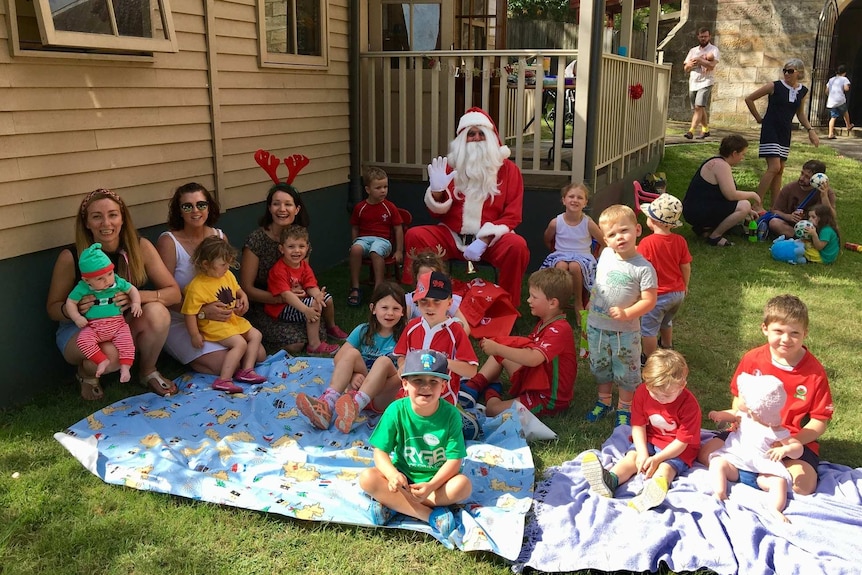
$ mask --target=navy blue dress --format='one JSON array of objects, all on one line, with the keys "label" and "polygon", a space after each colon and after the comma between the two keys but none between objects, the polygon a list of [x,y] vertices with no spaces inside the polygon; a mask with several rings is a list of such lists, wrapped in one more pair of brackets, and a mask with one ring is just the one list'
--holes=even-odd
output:
[{"label": "navy blue dress", "polygon": [[790,89],[781,81],[774,81],[774,92],[768,96],[768,103],[766,112],[762,119],[759,152],[759,157],[778,157],[786,160],[789,154],[791,139],[792,118],[797,112],[802,101],[808,92],[808,88],[800,85],[795,101],[790,102]]}]

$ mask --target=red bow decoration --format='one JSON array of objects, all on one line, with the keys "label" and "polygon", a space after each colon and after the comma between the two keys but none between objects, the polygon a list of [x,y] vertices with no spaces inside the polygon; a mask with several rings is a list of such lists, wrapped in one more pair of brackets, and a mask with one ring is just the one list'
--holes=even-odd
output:
[{"label": "red bow decoration", "polygon": [[[282,160],[265,150],[260,149],[255,152],[254,157],[256,161],[265,171],[270,177],[275,184],[281,183],[276,172]],[[285,181],[288,185],[292,184],[296,177],[303,168],[308,165],[310,161],[308,157],[300,154],[295,154],[288,157],[283,160],[288,169],[288,176]]]},{"label": "red bow decoration", "polygon": [[631,99],[635,100],[639,100],[643,96],[644,90],[642,84],[638,83],[633,85],[629,86],[629,95]]}]

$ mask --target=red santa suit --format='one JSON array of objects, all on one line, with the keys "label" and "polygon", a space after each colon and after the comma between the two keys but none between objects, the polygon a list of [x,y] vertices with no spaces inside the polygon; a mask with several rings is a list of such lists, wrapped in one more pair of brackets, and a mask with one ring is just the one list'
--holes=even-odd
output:
[{"label": "red santa suit", "polygon": [[[412,250],[419,251],[440,245],[445,249],[447,258],[464,260],[463,250],[472,240],[472,236],[482,240],[489,245],[482,255],[481,260],[489,263],[499,270],[499,283],[511,296],[513,302],[517,307],[521,300],[521,285],[529,260],[529,250],[525,240],[513,230],[522,222],[523,192],[523,182],[520,169],[506,157],[497,172],[497,193],[483,199],[456,193],[454,179],[441,198],[434,198],[434,192],[429,188],[425,195],[425,203],[433,217],[439,220],[439,225],[410,227],[405,236],[405,258],[402,283],[413,284],[409,255]],[[459,123],[458,135],[474,125],[492,130],[503,155],[508,156],[508,148],[502,145],[493,122],[485,112],[477,107],[466,112]],[[451,172],[453,168],[449,167],[446,172]]]}]

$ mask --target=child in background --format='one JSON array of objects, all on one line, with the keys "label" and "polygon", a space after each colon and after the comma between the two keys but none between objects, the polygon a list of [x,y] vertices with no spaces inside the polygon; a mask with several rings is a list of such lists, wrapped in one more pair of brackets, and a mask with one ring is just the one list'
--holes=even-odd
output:
[{"label": "child in background", "polygon": [[379,410],[390,404],[395,399],[404,397],[404,389],[387,385],[393,376],[401,373],[407,353],[419,349],[432,349],[441,353],[447,358],[450,375],[442,392],[442,398],[453,405],[457,404],[460,387],[460,377],[470,378],[477,373],[478,360],[469,339],[460,322],[445,315],[451,304],[451,283],[446,275],[437,271],[419,275],[414,295],[423,316],[409,321],[397,343],[394,352],[398,359],[398,368],[385,362],[375,362],[358,391],[342,395],[337,401],[335,427],[342,432],[348,434],[360,411],[371,404],[372,409]]},{"label": "child in background", "polygon": [[[471,482],[460,470],[466,449],[461,429],[461,417],[457,408],[441,399],[441,393],[450,376],[447,356],[434,350],[425,349],[410,351],[404,360],[401,384],[405,397],[394,402],[387,408],[369,439],[369,444],[374,447],[374,467],[364,470],[358,479],[361,488],[385,508],[428,522],[440,536],[447,540],[457,526],[454,515],[448,507],[465,500],[472,492]],[[379,507],[375,516],[379,524],[385,524],[388,513]]]},{"label": "child in background", "polygon": [[673,318],[680,308],[687,292],[690,280],[692,258],[685,239],[680,235],[672,233],[672,229],[683,225],[679,220],[683,209],[681,201],[672,195],[664,193],[650,203],[641,205],[641,210],[647,217],[647,225],[653,233],[643,239],[636,250],[652,264],[656,272],[658,285],[656,306],[641,318],[641,333],[643,352],[642,363],[657,349],[659,333],[662,347],[673,348]]},{"label": "child in background", "polygon": [[[365,191],[368,197],[354,207],[350,220],[352,244],[349,251],[350,288],[346,303],[352,306],[360,305],[362,297],[359,281],[362,260],[365,256],[370,258],[376,286],[382,282],[385,274],[385,258],[392,254],[399,265],[403,260],[403,221],[398,208],[386,198],[388,191],[388,176],[381,168],[369,167],[364,172]],[[395,246],[390,241],[394,232]]]},{"label": "child in background", "polygon": [[489,357],[476,376],[461,382],[462,399],[466,392],[472,399],[472,405],[484,395],[487,416],[494,416],[509,408],[514,401],[501,399],[502,388],[499,379],[504,369],[509,374],[511,383],[509,394],[536,415],[552,415],[566,410],[572,398],[574,383],[577,376],[577,360],[574,349],[574,335],[562,308],[572,295],[571,273],[559,268],[545,268],[530,275],[528,303],[532,314],[539,320],[528,338],[500,338],[500,342],[485,338],[481,340],[480,347]]},{"label": "child in background", "polygon": [[709,419],[719,423],[730,423],[736,427],[728,436],[724,446],[710,455],[709,470],[713,477],[716,498],[723,501],[727,499],[727,481],[739,482],[770,493],[777,516],[784,522],[789,522],[782,512],[786,505],[787,491],[790,487],[791,476],[781,462],[786,457],[793,459],[800,457],[803,452],[803,445],[791,436],[789,431],[781,425],[781,413],[787,398],[782,382],[774,376],[756,376],[742,373],[737,380],[740,397],[738,409],[709,412]]},{"label": "child in background", "polygon": [[829,205],[820,204],[808,211],[808,218],[815,227],[817,233],[809,235],[810,243],[806,242],[805,256],[808,261],[827,264],[833,263],[837,258],[840,251],[840,234],[835,219],[834,212]]},{"label": "child in background", "polygon": [[[244,389],[234,384],[234,380],[241,383],[258,384],[266,382],[266,378],[256,373],[254,367],[262,340],[262,334],[241,316],[248,310],[248,299],[229,268],[237,267],[236,252],[225,240],[215,235],[203,239],[191,258],[198,274],[185,287],[182,310],[193,347],[203,348],[203,340],[216,342],[228,348],[219,376],[212,385],[213,389],[230,393],[240,393]],[[209,320],[199,315],[203,306],[216,301],[233,308],[234,312],[227,321]]]},{"label": "child in background", "polygon": [[[405,292],[399,285],[389,282],[382,282],[375,287],[369,306],[369,320],[354,329],[334,358],[334,367],[329,386],[319,398],[314,398],[299,392],[296,397],[296,405],[300,412],[318,429],[329,429],[337,401],[348,388],[359,390],[367,375],[377,361],[382,362],[388,367],[394,367],[392,353],[406,323],[404,315],[405,303]],[[396,373],[387,380],[387,386],[397,386],[400,379]]]},{"label": "child in background", "polygon": [[[79,268],[81,272],[81,279],[65,301],[65,314],[81,329],[76,340],[78,347],[85,357],[96,364],[95,378],[100,377],[110,365],[110,361],[98,344],[110,341],[116,346],[119,355],[120,369],[120,381],[125,383],[131,380],[130,368],[134,361],[135,353],[134,341],[129,327],[120,308],[113,301],[113,296],[120,292],[128,294],[130,303],[130,311],[135,318],[142,315],[141,298],[137,289],[127,281],[114,273],[114,265],[102,250],[100,243],[94,243],[84,250],[79,258]],[[82,315],[78,308],[78,302],[87,295],[92,295],[96,298],[92,306]]]},{"label": "child in background", "polygon": [[642,232],[633,209],[623,205],[613,205],[602,212],[599,221],[607,247],[602,251],[597,265],[596,280],[591,295],[588,319],[588,333],[590,368],[598,383],[598,399],[594,407],[586,416],[587,422],[596,422],[611,411],[613,383],[617,384],[619,391],[616,426],[630,424],[631,404],[635,390],[641,382],[640,365],[641,344],[639,318],[655,306],[657,295],[657,281],[655,269],[637,250],[636,239]]},{"label": "child in background", "polygon": [[[281,230],[279,249],[283,257],[274,264],[268,275],[267,288],[271,294],[282,297],[283,304],[265,304],[264,311],[272,317],[287,322],[295,323],[306,322],[308,340],[307,353],[334,355],[340,346],[321,341],[318,324],[322,318],[326,325],[326,332],[331,338],[344,339],[349,335],[336,325],[334,303],[330,294],[318,286],[316,278],[306,258],[309,250],[309,237],[307,228],[293,224]],[[300,297],[295,292],[295,288],[302,288],[305,292],[305,297]]]},{"label": "child in background", "polygon": [[669,487],[675,477],[689,469],[697,456],[700,444],[701,411],[697,400],[687,388],[688,367],[682,355],[673,350],[659,349],[649,357],[643,370],[644,384],[635,391],[632,409],[632,446],[625,456],[609,470],[603,468],[594,452],[586,452],[582,459],[582,471],[592,490],[606,497],[613,497],[618,485],[626,482],[637,473],[643,473],[645,477],[642,491],[627,504],[640,512],[656,507],[664,501]]},{"label": "child in background", "polygon": [[[418,279],[420,275],[434,271],[447,275],[447,267],[443,257],[445,254],[445,250],[441,251],[424,250],[411,255],[411,268],[413,273],[413,277]],[[456,318],[460,321],[469,335],[469,329],[468,324],[459,310],[463,297],[453,293],[450,306],[446,313],[448,317]],[[407,293],[405,297],[407,306],[406,311],[406,317],[408,321],[422,316],[419,308],[414,301],[414,292],[412,291]]]},{"label": "child in background", "polygon": [[[583,298],[583,289],[589,291],[592,287],[595,278],[596,260],[591,250],[593,238],[603,247],[604,243],[602,232],[597,224],[583,212],[588,203],[589,191],[585,185],[572,183],[562,188],[561,196],[565,211],[550,221],[544,233],[544,243],[552,253],[546,257],[540,268],[557,268],[569,271],[572,277],[572,281],[576,312],[580,313],[584,309]],[[569,303],[564,301],[561,306],[566,307]]]},{"label": "child in background", "polygon": [[[791,476],[794,494],[809,495],[816,490],[818,480],[819,448],[817,440],[825,431],[834,413],[834,407],[827,375],[823,367],[803,344],[808,332],[808,309],[797,296],[785,294],[770,298],[764,309],[761,331],[767,339],[767,343],[748,352],[743,356],[731,381],[730,386],[733,397],[732,409],[737,410],[740,406],[738,379],[741,374],[770,375],[782,381],[787,399],[781,414],[781,423],[804,447],[802,455],[794,459],[786,458],[783,462]],[[723,446],[728,433],[724,432],[704,444],[697,459],[708,467],[710,454]]]}]

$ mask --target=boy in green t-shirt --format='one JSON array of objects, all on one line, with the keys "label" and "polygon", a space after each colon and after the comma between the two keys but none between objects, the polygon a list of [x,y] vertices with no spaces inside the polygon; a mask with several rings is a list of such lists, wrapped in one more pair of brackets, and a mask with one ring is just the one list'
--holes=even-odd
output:
[{"label": "boy in green t-shirt", "polygon": [[[440,352],[425,349],[410,351],[406,356],[402,374],[402,385],[408,396],[397,400],[388,406],[368,442],[374,447],[374,467],[364,470],[359,481],[361,488],[383,506],[400,513],[428,522],[445,540],[457,527],[454,515],[447,507],[466,499],[473,492],[470,480],[460,472],[462,460],[466,455],[460,414],[456,407],[441,398],[442,389],[450,377],[447,358]],[[382,509],[378,514],[380,524],[386,523]]]}]

